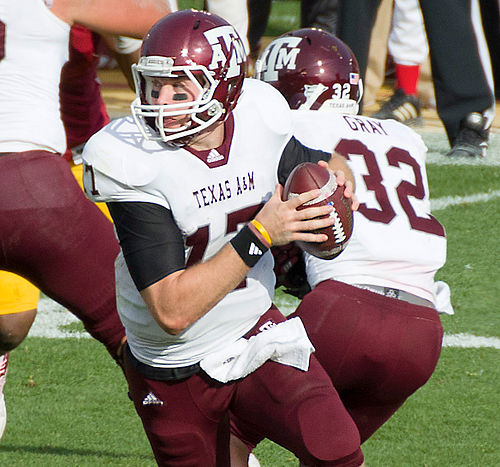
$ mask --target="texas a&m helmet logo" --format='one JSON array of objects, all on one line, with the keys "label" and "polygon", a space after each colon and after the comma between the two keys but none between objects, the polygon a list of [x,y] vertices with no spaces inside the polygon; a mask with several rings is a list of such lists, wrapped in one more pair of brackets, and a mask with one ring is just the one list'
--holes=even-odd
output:
[{"label": "texas a&m helmet logo", "polygon": [[284,69],[295,70],[297,57],[300,51],[299,45],[302,40],[300,37],[281,37],[274,40],[265,50],[262,55],[257,61],[255,67],[255,72],[257,78],[267,82],[277,80],[279,71]]},{"label": "texas a&m helmet logo", "polygon": [[239,75],[242,73],[242,67],[246,59],[246,55],[243,44],[234,28],[229,25],[212,28],[204,32],[204,35],[211,46],[213,52],[211,61],[208,67],[209,70],[214,70],[226,67],[227,71],[224,77],[226,80]]}]

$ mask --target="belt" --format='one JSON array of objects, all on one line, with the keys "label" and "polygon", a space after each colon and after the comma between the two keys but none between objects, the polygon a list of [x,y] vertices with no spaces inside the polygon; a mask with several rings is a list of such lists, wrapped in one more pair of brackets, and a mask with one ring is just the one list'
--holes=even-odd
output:
[{"label": "belt", "polygon": [[413,294],[398,289],[374,285],[368,284],[351,284],[354,286],[359,288],[368,290],[378,294],[397,299],[405,301],[409,303],[421,306],[427,306],[425,307],[435,308],[434,304],[430,301],[422,298]]},{"label": "belt", "polygon": [[199,372],[201,370],[199,363],[187,366],[171,368],[155,367],[148,365],[136,359],[130,350],[129,346],[126,344],[126,355],[132,367],[142,375],[149,379],[164,381],[175,381],[185,379]]}]

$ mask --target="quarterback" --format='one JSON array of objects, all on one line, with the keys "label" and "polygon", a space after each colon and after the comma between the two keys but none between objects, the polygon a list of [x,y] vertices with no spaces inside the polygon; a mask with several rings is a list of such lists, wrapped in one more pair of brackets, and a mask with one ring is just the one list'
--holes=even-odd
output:
[{"label": "quarterback", "polygon": [[274,288],[273,259],[269,248],[296,240],[322,242],[327,236],[313,231],[333,224],[330,206],[295,209],[320,195],[320,190],[312,190],[284,203],[281,199],[282,185],[294,166],[303,161],[317,162],[335,171],[347,197],[352,195],[353,186],[340,169],[348,169],[342,158],[306,147],[292,136],[292,117],[286,101],[271,85],[245,77],[246,56],[242,42],[233,27],[216,15],[186,9],[168,16],[153,27],[143,42],[140,59],[134,69],[137,97],[131,106],[132,116],[116,120],[92,137],[83,150],[85,190],[94,201],[107,201],[122,249],[116,261],[117,309],[126,329],[125,371],[132,399],[159,465],[229,465],[229,412],[258,414],[257,427],[269,438],[292,451],[307,465],[361,466],[363,461],[358,431],[328,377],[315,358],[300,318],[287,321],[272,303]]}]

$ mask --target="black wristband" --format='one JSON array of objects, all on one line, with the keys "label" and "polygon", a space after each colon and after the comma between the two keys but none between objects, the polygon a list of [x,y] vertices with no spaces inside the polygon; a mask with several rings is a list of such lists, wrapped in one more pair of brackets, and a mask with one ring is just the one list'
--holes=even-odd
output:
[{"label": "black wristband", "polygon": [[253,267],[269,248],[265,246],[247,225],[239,231],[237,235],[231,239],[230,243],[247,266]]}]

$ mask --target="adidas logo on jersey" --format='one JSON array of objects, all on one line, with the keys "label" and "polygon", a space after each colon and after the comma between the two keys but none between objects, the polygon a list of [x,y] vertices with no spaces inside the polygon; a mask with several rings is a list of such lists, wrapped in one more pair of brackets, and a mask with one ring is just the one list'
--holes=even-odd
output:
[{"label": "adidas logo on jersey", "polygon": [[259,256],[263,254],[262,250],[256,245],[252,242],[249,247],[248,254],[251,255],[255,256]]},{"label": "adidas logo on jersey", "polygon": [[219,161],[225,158],[224,157],[224,156],[219,153],[214,149],[212,149],[208,155],[207,158],[207,163],[211,163]]},{"label": "adidas logo on jersey", "polygon": [[143,398],[142,404],[143,406],[150,405],[154,405],[163,406],[164,404],[164,402],[159,399],[151,392],[150,391],[144,399]]}]

